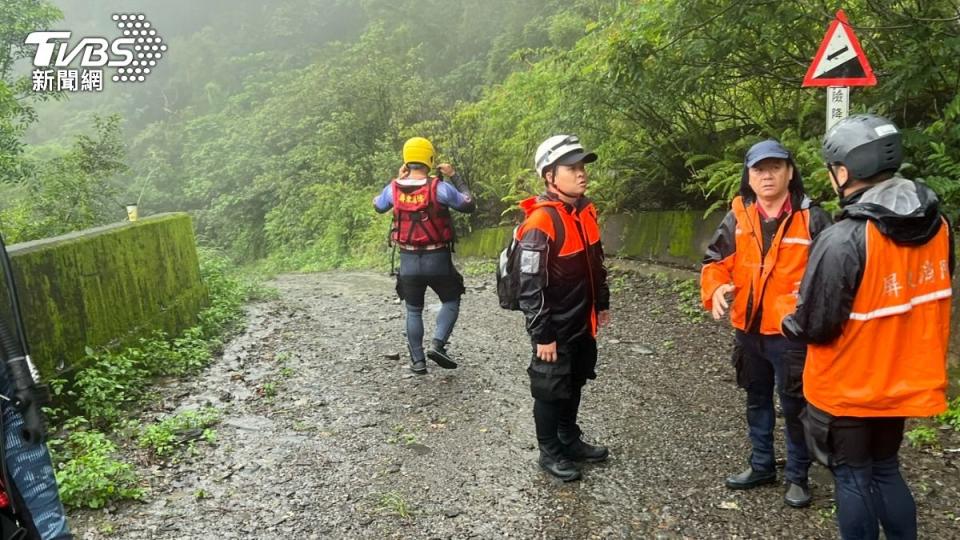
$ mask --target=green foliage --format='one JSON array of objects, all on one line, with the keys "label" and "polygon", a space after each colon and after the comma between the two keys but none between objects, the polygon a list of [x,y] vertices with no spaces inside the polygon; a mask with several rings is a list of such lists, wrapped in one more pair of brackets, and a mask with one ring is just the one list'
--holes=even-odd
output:
[{"label": "green foliage", "polygon": [[143,429],[138,439],[138,443],[141,447],[148,448],[158,457],[165,457],[170,455],[178,448],[185,445],[192,449],[194,441],[202,439],[210,443],[215,442],[215,431],[209,428],[218,423],[220,418],[220,412],[213,408],[203,408],[198,410],[190,410],[168,417],[157,423]]},{"label": "green foliage", "polygon": [[32,174],[26,177],[18,184],[4,188],[7,195],[0,210],[0,227],[10,243],[26,241],[53,236],[119,220],[125,215],[124,205],[118,200],[120,190],[111,180],[127,170],[124,160],[125,148],[122,138],[119,116],[113,115],[106,118],[94,117],[96,136],[78,135],[70,149],[50,148],[35,149],[22,159],[30,163]]},{"label": "green foliage", "polygon": [[[924,180],[935,190],[950,210],[950,218],[955,224],[960,216],[960,149],[960,95],[955,95],[953,99],[943,110],[943,116],[933,122],[916,135],[915,142],[921,149],[928,148],[929,152],[926,156],[926,166],[918,172],[923,175]],[[907,170],[918,169],[912,164]]]},{"label": "green foliage", "polygon": [[9,0],[0,3],[0,185],[18,182],[31,173],[31,165],[22,159],[23,145],[22,136],[28,126],[36,121],[37,116],[34,105],[48,96],[32,92],[31,78],[15,67],[19,60],[33,56],[33,47],[25,45],[25,38],[31,32],[48,27],[62,16],[61,12],[49,2],[37,0]]},{"label": "green foliage", "polygon": [[146,492],[138,485],[135,473],[131,465],[118,460],[114,457],[117,451],[115,444],[103,433],[85,428],[83,418],[75,418],[70,425],[73,430],[64,440],[51,439],[49,443],[55,464],[55,473],[59,488],[61,499],[66,506],[75,507],[100,508],[112,501],[124,499],[142,499]]},{"label": "green foliage", "polygon": [[96,425],[100,426],[112,424],[121,418],[125,407],[142,396],[143,389],[142,380],[148,376],[148,370],[136,362],[136,356],[132,354],[103,352],[97,353],[88,348],[87,353],[86,367],[77,373],[72,387],[66,394],[75,396],[75,402],[82,415],[90,419]]},{"label": "green foliage", "polygon": [[396,425],[393,429],[393,434],[386,441],[391,444],[396,444],[409,445],[416,444],[418,440],[415,433],[408,431],[406,427],[402,425]]},{"label": "green foliage", "polygon": [[937,421],[949,426],[955,430],[960,432],[960,397],[956,397],[950,402],[947,411],[936,417]]},{"label": "green foliage", "polygon": [[466,276],[493,276],[496,274],[498,261],[484,258],[471,258],[460,261],[461,273]]},{"label": "green foliage", "polygon": [[230,259],[215,250],[201,249],[198,252],[201,276],[208,289],[211,304],[199,314],[199,329],[194,331],[187,330],[183,336],[185,346],[193,343],[193,337],[217,349],[221,345],[219,338],[224,334],[234,329],[237,323],[242,320],[243,313],[242,309],[244,302],[270,294],[256,276],[245,276],[235,271]]},{"label": "green foliage", "polygon": [[[590,167],[590,194],[603,212],[724,207],[739,188],[744,150],[762,138],[777,137],[793,151],[810,194],[830,208],[837,206],[818,151],[825,121],[822,90],[800,88],[801,77],[834,13],[822,2],[718,2],[714,0],[631,2],[533,0],[476,2],[427,0],[367,0],[359,4],[329,0],[286,0],[266,6],[243,0],[225,17],[207,20],[186,0],[175,0],[162,10],[193,12],[210,27],[181,37],[185,47],[198,53],[162,70],[141,98],[110,94],[108,102],[125,111],[130,134],[131,171],[118,169],[120,148],[101,132],[98,144],[48,145],[27,159],[30,180],[1,188],[8,202],[2,211],[3,229],[22,239],[107,220],[111,189],[119,200],[142,199],[143,212],[187,209],[194,217],[200,241],[244,262],[263,259],[262,268],[277,270],[369,266],[384,268],[389,258],[385,245],[391,217],[374,215],[369,201],[397,170],[400,145],[408,136],[425,135],[435,143],[441,161],[451,161],[470,181],[478,202],[478,213],[457,223],[461,230],[518,220],[517,202],[544,189],[532,168],[532,153],[539,142],[555,132],[576,132],[602,158]],[[943,0],[910,4],[853,0],[843,5],[878,73],[878,87],[853,90],[853,110],[885,113],[905,129],[907,156],[903,174],[923,179],[937,190],[953,218],[960,207],[960,139],[957,59],[960,43],[954,2]],[[225,48],[216,39],[226,28],[249,27],[245,41]],[[94,162],[104,174],[70,174]],[[317,28],[312,40],[297,32]],[[61,198],[35,197],[45,189]]]},{"label": "green foliage", "polygon": [[[511,74],[502,85],[489,88],[481,100],[461,107],[454,118],[456,129],[473,134],[466,152],[478,157],[482,197],[495,202],[484,209],[485,219],[496,220],[506,205],[539,188],[529,172],[532,150],[548,133],[576,132],[602,156],[592,167],[591,195],[605,211],[724,206],[739,187],[744,150],[768,136],[780,139],[794,152],[812,197],[834,201],[818,149],[824,126],[822,90],[801,89],[800,80],[832,16],[830,7],[814,3],[747,3],[675,0],[655,3],[617,3],[587,24],[588,32],[572,46],[526,52],[530,68]],[[954,214],[958,205],[957,83],[960,79],[953,60],[960,51],[960,36],[953,2],[937,1],[915,6],[855,1],[844,6],[878,72],[879,87],[854,91],[853,112],[868,110],[891,116],[906,131],[908,163],[904,173],[924,178],[939,191]]]},{"label": "green foliage", "polygon": [[906,432],[905,434],[911,446],[915,448],[919,448],[937,445],[939,441],[937,431],[933,428],[921,425]]},{"label": "green foliage", "polygon": [[[201,253],[201,272],[210,292],[211,304],[201,315],[199,325],[172,339],[160,332],[141,340],[139,346],[117,351],[89,351],[86,366],[78,372],[72,385],[63,380],[50,381],[55,395],[71,395],[81,414],[65,422],[59,430],[64,438],[53,438],[48,442],[53,451],[57,477],[64,503],[70,506],[98,508],[113,500],[141,498],[145,493],[139,487],[132,467],[113,458],[117,447],[101,430],[111,429],[115,437],[121,438],[125,429],[120,429],[131,412],[131,406],[148,397],[150,389],[147,383],[152,377],[163,375],[184,375],[194,373],[208,364],[213,349],[220,346],[223,333],[231,330],[242,316],[242,303],[259,289],[235,276],[225,258],[208,251]],[[181,443],[192,449],[195,440],[215,441],[215,432],[208,428],[218,420],[220,414],[211,408],[174,416],[139,432],[138,442],[159,457],[167,456]],[[48,409],[55,424],[71,412],[63,409]]]},{"label": "green foliage", "polygon": [[671,289],[676,295],[678,299],[678,308],[685,318],[691,322],[698,322],[706,320],[706,313],[702,307],[700,297],[700,287],[698,279],[688,279],[684,280],[678,280],[672,285]]},{"label": "green foliage", "polygon": [[388,515],[393,515],[405,519],[411,517],[413,512],[409,504],[403,495],[396,492],[388,492],[380,495],[378,502],[378,509],[382,512]]}]

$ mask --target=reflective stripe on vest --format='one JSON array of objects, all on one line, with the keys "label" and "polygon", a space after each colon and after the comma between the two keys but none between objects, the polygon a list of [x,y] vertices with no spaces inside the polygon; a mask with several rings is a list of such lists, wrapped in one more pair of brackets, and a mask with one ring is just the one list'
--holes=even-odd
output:
[{"label": "reflective stripe on vest", "polygon": [[[796,209],[784,219],[770,244],[766,257],[762,255],[763,238],[756,203],[745,205],[742,197],[736,197],[732,205],[737,224],[735,232],[735,263],[731,272],[735,289],[730,315],[732,326],[748,332],[752,320],[760,310],[759,332],[766,335],[780,335],[780,321],[777,315],[777,302],[797,293],[807,262],[811,240],[809,225],[809,209]],[[748,304],[751,310],[747,314]]]}]

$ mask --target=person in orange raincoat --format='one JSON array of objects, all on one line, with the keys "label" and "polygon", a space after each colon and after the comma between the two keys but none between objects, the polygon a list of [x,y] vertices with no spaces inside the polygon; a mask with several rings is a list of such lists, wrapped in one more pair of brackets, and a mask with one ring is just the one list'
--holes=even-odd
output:
[{"label": "person in orange raincoat", "polygon": [[598,328],[609,321],[609,292],[596,210],[591,201],[583,195],[589,183],[585,165],[598,159],[595,153],[586,151],[575,135],[557,135],[547,139],[538,148],[534,158],[536,170],[546,184],[546,193],[520,202],[527,218],[515,232],[520,252],[519,306],[525,317],[527,330],[531,338],[532,356],[528,371],[534,405],[534,418],[540,455],[539,463],[547,472],[564,481],[578,480],[582,475],[575,462],[598,462],[607,459],[609,453],[606,447],[588,444],[581,439],[582,431],[577,421],[583,387],[587,380],[596,378],[597,346],[595,337]]},{"label": "person in orange raincoat", "polygon": [[[830,224],[829,216],[805,195],[801,175],[788,150],[775,140],[767,140],[756,144],[746,153],[739,196],[733,200],[732,208],[721,223],[707,251],[701,273],[701,296],[704,307],[719,320],[729,307],[731,323],[735,329],[734,361],[737,381],[747,392],[747,421],[752,450],[748,469],[725,479],[729,489],[748,489],[776,481],[773,433],[776,418],[773,400],[774,388],[779,395],[785,421],[787,455],[785,504],[795,507],[808,506],[811,501],[807,474],[811,463],[804,440],[803,428],[799,416],[805,404],[800,383],[806,347],[788,341],[781,333],[776,305],[793,300],[806,265],[811,241]],[[733,293],[732,303],[728,303],[726,296]]]}]

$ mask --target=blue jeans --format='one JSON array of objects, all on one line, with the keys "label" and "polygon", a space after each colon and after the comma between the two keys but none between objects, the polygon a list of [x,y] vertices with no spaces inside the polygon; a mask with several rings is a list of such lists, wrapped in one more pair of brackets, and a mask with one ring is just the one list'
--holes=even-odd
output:
[{"label": "blue jeans", "polygon": [[830,425],[829,444],[835,465],[831,469],[835,481],[838,525],[843,540],[877,540],[881,524],[887,539],[894,540],[911,540],[917,538],[916,507],[913,497],[899,470],[898,452],[904,429],[904,418],[892,417],[858,418],[836,416]]},{"label": "blue jeans", "polygon": [[876,540],[879,536],[879,527],[881,523],[887,540],[909,540],[917,538],[916,505],[911,493],[900,473],[898,460],[895,456],[860,467],[842,465],[833,467],[838,512],[837,516],[841,537],[845,540]]},{"label": "blue jeans", "polygon": [[798,416],[807,404],[802,395],[802,365],[806,350],[804,345],[794,343],[779,335],[749,334],[737,330],[736,337],[738,346],[742,348],[744,373],[737,375],[747,390],[747,415],[748,431],[752,446],[750,464],[755,471],[775,472],[774,438],[773,433],[776,419],[773,398],[773,393],[776,386],[784,416],[787,457],[785,477],[790,482],[804,487],[808,486],[808,472],[811,462],[804,436],[803,426]]}]

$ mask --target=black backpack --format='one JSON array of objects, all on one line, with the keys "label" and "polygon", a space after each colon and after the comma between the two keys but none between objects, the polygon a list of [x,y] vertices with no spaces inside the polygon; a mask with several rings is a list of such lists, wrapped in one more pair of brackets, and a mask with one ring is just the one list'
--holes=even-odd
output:
[{"label": "black backpack", "polygon": [[[520,255],[519,242],[516,237],[518,226],[513,231],[509,242],[499,255],[496,278],[498,299],[501,308],[511,310],[520,310],[519,302],[520,282]],[[562,221],[557,210],[552,206],[544,207],[552,219],[556,236],[554,245],[562,247],[564,239],[564,230]],[[542,264],[547,264],[546,259]]]}]

